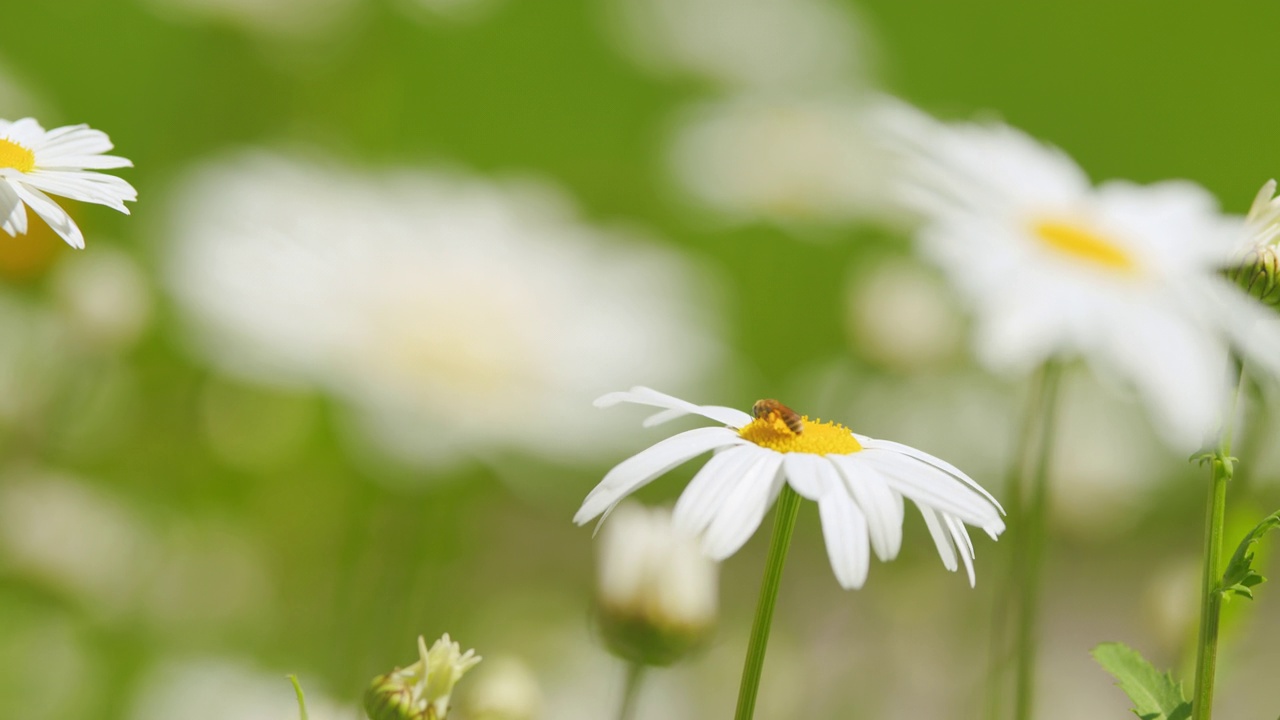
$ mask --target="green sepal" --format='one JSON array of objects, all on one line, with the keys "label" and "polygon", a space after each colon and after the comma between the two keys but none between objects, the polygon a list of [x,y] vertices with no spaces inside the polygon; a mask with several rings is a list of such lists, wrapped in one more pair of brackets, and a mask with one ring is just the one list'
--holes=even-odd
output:
[{"label": "green sepal", "polygon": [[1253,595],[1252,589],[1266,580],[1252,565],[1255,555],[1253,546],[1269,531],[1280,526],[1280,510],[1264,519],[1245,536],[1234,553],[1223,575],[1220,591],[1226,599],[1236,595],[1252,599]]},{"label": "green sepal", "polygon": [[1181,684],[1175,680],[1170,672],[1160,673],[1138,652],[1121,643],[1102,643],[1093,649],[1091,653],[1097,662],[1117,680],[1116,685],[1128,696],[1135,706],[1132,712],[1143,720],[1186,720],[1191,717],[1192,705],[1185,697]]}]

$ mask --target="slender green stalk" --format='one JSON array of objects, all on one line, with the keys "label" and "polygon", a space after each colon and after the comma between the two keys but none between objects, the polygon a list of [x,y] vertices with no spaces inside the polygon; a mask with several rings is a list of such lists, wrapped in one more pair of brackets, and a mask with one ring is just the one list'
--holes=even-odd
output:
[{"label": "slender green stalk", "polygon": [[790,486],[784,486],[776,506],[774,527],[742,675],[735,720],[750,720],[753,716],[774,609],[776,603],[782,572],[799,509],[800,497]]},{"label": "slender green stalk", "polygon": [[[985,709],[985,717],[989,720],[997,720],[1004,716],[1003,701],[1006,697],[1007,687],[1006,675],[1012,654],[1008,644],[1008,633],[1012,613],[1017,609],[1014,600],[1018,590],[1025,560],[1022,544],[1015,542],[1006,553],[1001,584],[993,598],[989,640]],[[1018,430],[1014,454],[1006,476],[1008,522],[1014,533],[1021,533],[1024,526],[1023,483],[1035,463],[1037,428],[1042,416],[1046,386],[1046,373],[1042,370],[1036,376],[1029,390]]]},{"label": "slender green stalk", "polygon": [[1035,665],[1037,649],[1041,567],[1047,532],[1048,500],[1048,470],[1055,433],[1056,405],[1062,369],[1058,363],[1050,361],[1044,365],[1038,375],[1033,393],[1037,416],[1033,419],[1035,439],[1020,470],[1024,487],[1019,499],[1023,501],[1017,517],[1024,525],[1012,532],[1022,534],[1015,548],[1015,573],[1019,588],[1016,626],[1015,649],[1016,653],[1014,715],[1017,720],[1029,720],[1033,708]]},{"label": "slender green stalk", "polygon": [[1227,484],[1232,478],[1234,466],[1231,450],[1236,412],[1245,383],[1245,372],[1241,366],[1238,384],[1229,416],[1225,419],[1218,450],[1211,459],[1211,480],[1205,527],[1205,544],[1201,594],[1201,607],[1193,701],[1193,720],[1210,720],[1212,713],[1220,617],[1222,604],[1221,581],[1223,572],[1222,555]]},{"label": "slender green stalk", "polygon": [[618,714],[618,720],[630,720],[634,718],[638,702],[639,692],[644,676],[645,667],[639,663],[632,662],[627,665],[627,670],[622,698]]},{"label": "slender green stalk", "polygon": [[308,720],[308,714],[306,708],[304,694],[296,675],[287,675],[294,688],[299,708],[299,712],[300,720]]}]

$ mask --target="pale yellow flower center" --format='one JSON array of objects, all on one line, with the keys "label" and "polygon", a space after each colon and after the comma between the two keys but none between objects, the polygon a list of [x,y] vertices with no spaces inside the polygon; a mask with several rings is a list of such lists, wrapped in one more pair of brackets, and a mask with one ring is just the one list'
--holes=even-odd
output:
[{"label": "pale yellow flower center", "polygon": [[1060,253],[1067,255],[1075,259],[1116,271],[1129,272],[1135,271],[1137,267],[1130,255],[1112,239],[1075,224],[1054,220],[1042,220],[1034,223],[1032,227],[1034,233],[1045,245]]},{"label": "pale yellow flower center", "polygon": [[35,168],[35,156],[32,151],[8,139],[0,138],[0,168],[12,168],[24,173],[29,173]]},{"label": "pale yellow flower center", "polygon": [[757,419],[738,430],[741,437],[755,444],[781,453],[798,452],[823,455],[828,454],[851,454],[864,449],[848,428],[834,422],[810,421],[807,416],[802,416],[803,428],[800,434],[795,434],[777,412],[771,412]]}]

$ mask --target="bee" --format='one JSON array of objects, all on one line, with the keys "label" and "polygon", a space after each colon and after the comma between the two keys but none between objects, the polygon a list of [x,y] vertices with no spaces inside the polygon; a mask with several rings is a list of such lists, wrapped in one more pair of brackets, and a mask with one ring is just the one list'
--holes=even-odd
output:
[{"label": "bee", "polygon": [[752,413],[755,418],[764,418],[772,414],[776,414],[794,434],[798,435],[803,432],[804,422],[798,413],[774,399],[763,399],[755,402],[752,408]]}]

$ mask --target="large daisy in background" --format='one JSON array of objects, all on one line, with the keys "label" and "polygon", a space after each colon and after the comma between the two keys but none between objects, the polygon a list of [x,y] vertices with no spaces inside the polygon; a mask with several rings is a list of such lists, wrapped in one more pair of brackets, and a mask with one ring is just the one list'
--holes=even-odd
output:
[{"label": "large daisy in background", "polygon": [[699,535],[704,553],[719,561],[734,554],[755,532],[786,482],[801,496],[817,502],[830,562],[839,584],[846,589],[860,588],[866,581],[871,550],[882,562],[896,558],[901,545],[905,498],[912,500],[923,516],[945,566],[954,572],[962,560],[973,585],[973,545],[964,524],[981,528],[994,539],[1005,529],[998,502],[970,477],[948,463],[907,445],[858,435],[840,424],[807,419],[772,401],[759,401],[751,414],[728,407],[695,405],[644,386],[610,394],[596,400],[598,408],[628,403],[662,408],[643,423],[648,427],[690,414],[712,419],[721,425],[680,432],[619,464],[589,493],[573,520],[580,525],[607,514],[627,496],[673,468],[709,451],[714,453],[679,498],[672,517],[677,529]]},{"label": "large daisy in background", "polygon": [[103,205],[129,215],[125,202],[137,200],[136,190],[127,182],[117,177],[94,171],[133,166],[128,159],[104,154],[114,147],[107,135],[86,125],[66,126],[47,131],[33,118],[26,118],[11,122],[0,118],[0,218],[0,225],[11,236],[27,233],[27,205],[71,246],[82,249],[85,243],[81,231],[65,210],[51,198],[50,194]]},{"label": "large daisy in background", "polygon": [[570,198],[546,182],[487,179],[428,169],[375,173],[333,163],[251,151],[206,165],[179,184],[165,264],[166,281],[190,327],[193,345],[220,369],[258,384],[314,388],[330,394],[351,410],[361,437],[396,459],[420,467],[444,467],[468,457],[490,459],[514,448],[558,462],[592,458],[625,441],[626,431],[581,413],[581,407],[628,375],[655,378],[683,387],[707,382],[721,350],[713,282],[688,257],[646,240],[640,233],[595,227],[580,220]]},{"label": "large daisy in background", "polygon": [[1231,345],[1270,374],[1280,366],[1280,324],[1222,277],[1219,270],[1230,263],[1245,228],[1239,219],[1223,215],[1210,193],[1190,182],[1172,181],[1143,186],[1116,180],[1094,186],[1068,155],[1001,124],[941,123],[903,104],[885,104],[880,121],[892,144],[902,155],[900,200],[923,220],[918,236],[924,253],[948,274],[974,311],[976,352],[994,371],[1026,371],[1052,358],[1083,357],[1093,366],[1132,384],[1148,407],[1156,427],[1173,449],[1188,451],[1198,448],[1217,429],[1229,390],[1227,351]]}]

